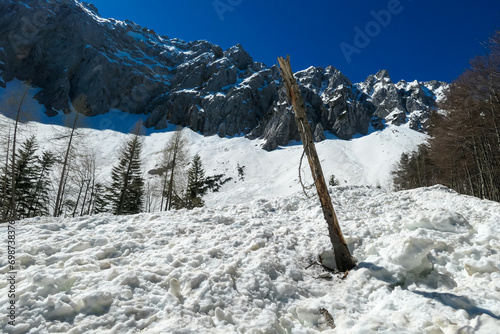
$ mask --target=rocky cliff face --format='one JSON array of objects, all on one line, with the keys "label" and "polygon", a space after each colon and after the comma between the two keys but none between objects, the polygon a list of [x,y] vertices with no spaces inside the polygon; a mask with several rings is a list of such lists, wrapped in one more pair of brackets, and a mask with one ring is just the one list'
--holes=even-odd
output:
[{"label": "rocky cliff face", "polygon": [[[271,150],[292,140],[300,140],[293,113],[288,104],[277,66],[268,67],[255,61],[239,44],[225,51],[218,46],[205,41],[188,42],[159,35],[130,21],[125,22],[101,18],[93,5],[73,0],[45,0],[15,1],[5,0],[0,3],[0,57],[1,85],[15,78],[32,81],[33,85],[43,88],[36,98],[45,105],[48,116],[69,112],[71,102],[81,95],[86,97],[87,107],[84,111],[88,116],[106,113],[111,109],[118,109],[124,112],[148,115],[145,126],[160,129],[166,127],[168,123],[189,127],[206,135],[232,136],[239,135],[266,139],[265,149]],[[380,130],[386,121],[398,125],[407,124],[415,130],[425,130],[432,110],[436,107],[436,94],[447,85],[441,82],[413,83],[401,82],[393,84],[386,70],[371,76],[363,83],[354,84],[334,67],[313,67],[296,73],[308,110],[308,114],[316,141],[324,140],[324,131],[329,131],[341,139],[348,139],[357,133],[366,134],[371,126]]]}]

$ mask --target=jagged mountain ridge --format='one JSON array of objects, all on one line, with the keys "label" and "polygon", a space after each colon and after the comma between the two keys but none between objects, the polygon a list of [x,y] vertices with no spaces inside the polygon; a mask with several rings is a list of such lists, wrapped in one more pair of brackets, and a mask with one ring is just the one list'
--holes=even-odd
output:
[{"label": "jagged mountain ridge", "polygon": [[[270,67],[255,61],[239,44],[225,51],[218,46],[206,41],[185,42],[181,40],[159,35],[132,22],[101,18],[93,5],[73,0],[33,0],[31,1],[2,1],[0,7],[0,57],[3,85],[12,79],[31,80],[32,84],[42,88],[36,98],[46,107],[48,116],[69,111],[70,101],[84,93],[88,106],[87,115],[105,114],[111,109],[118,109],[124,112],[149,115],[144,125],[161,129],[170,124],[186,126],[205,135],[233,136],[243,134],[250,138],[265,138],[264,149],[271,150],[290,141],[300,139],[284,88],[280,83],[279,71],[276,65]],[[438,81],[407,83],[403,81],[394,84],[385,70],[368,77],[365,82],[354,84],[338,70],[331,66],[325,68],[313,67],[296,73],[308,110],[308,116],[317,141],[324,140],[324,131],[329,131],[341,139],[349,139],[357,133],[366,134],[371,126],[380,129],[387,122],[399,125],[408,123],[412,129],[423,130],[427,127],[431,110],[436,109],[436,99],[446,84]]]}]

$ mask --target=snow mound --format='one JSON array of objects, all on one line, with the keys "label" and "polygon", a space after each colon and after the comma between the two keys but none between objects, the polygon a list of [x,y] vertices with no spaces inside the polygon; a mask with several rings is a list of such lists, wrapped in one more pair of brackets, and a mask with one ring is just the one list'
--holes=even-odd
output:
[{"label": "snow mound", "polygon": [[[342,280],[344,273],[333,274],[314,264],[320,254],[331,249],[326,226],[318,203],[299,194],[251,201],[246,204],[118,217],[106,215],[70,219],[54,218],[34,218],[17,223],[18,294],[16,327],[7,325],[7,317],[0,318],[0,324],[6,333],[137,333],[310,333],[498,333],[500,326],[500,239],[496,233],[500,228],[500,204],[460,195],[441,186],[394,193],[370,187],[332,187],[332,196],[348,245],[359,264]],[[0,272],[8,273],[5,249],[0,248]],[[337,329],[330,328],[320,308],[325,308],[333,317]],[[2,308],[9,302],[4,293],[0,298]],[[5,289],[7,281],[1,280],[0,288]]]}]

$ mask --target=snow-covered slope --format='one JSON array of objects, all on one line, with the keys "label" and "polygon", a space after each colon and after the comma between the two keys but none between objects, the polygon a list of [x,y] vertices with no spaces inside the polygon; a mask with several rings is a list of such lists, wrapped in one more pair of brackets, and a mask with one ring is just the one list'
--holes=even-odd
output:
[{"label": "snow-covered slope", "polygon": [[[17,278],[18,308],[16,327],[7,326],[7,316],[0,317],[0,325],[6,333],[271,333],[473,333],[494,334],[500,332],[500,244],[497,232],[500,228],[500,204],[460,195],[440,186],[395,193],[373,187],[333,187],[332,195],[347,242],[359,264],[342,280],[343,274],[332,274],[313,264],[321,253],[324,259],[330,247],[326,227],[318,203],[299,194],[233,205],[174,212],[115,217],[105,215],[72,219],[36,218],[16,223],[17,258],[20,264]],[[0,272],[7,273],[5,246],[0,251]],[[320,311],[323,307],[332,315],[336,328],[332,329]],[[4,310],[8,300],[6,294],[1,294],[0,304]],[[4,292],[8,281],[0,280],[0,287]]]},{"label": "snow-covered slope", "polygon": [[[298,193],[301,189],[298,179],[298,168],[303,149],[301,143],[295,143],[270,152],[261,149],[262,140],[250,140],[244,137],[222,138],[218,136],[205,136],[184,128],[183,133],[188,142],[190,156],[200,155],[207,175],[223,173],[234,180],[223,186],[220,192],[210,194],[204,199],[209,207],[218,204],[236,204],[262,198],[269,199],[279,196]],[[416,146],[426,140],[426,136],[405,126],[388,126],[384,130],[376,131],[372,130],[370,134],[349,140],[341,140],[326,132],[327,139],[317,144],[317,148],[322,164],[325,176],[335,175],[342,185],[369,185],[391,188],[391,171],[403,152],[414,150]],[[79,129],[80,137],[79,152],[90,149],[96,153],[99,170],[105,181],[110,177],[111,168],[117,161],[120,146],[136,123],[142,116],[118,112],[91,117],[82,117],[83,128]],[[55,136],[65,123],[64,116],[45,117],[30,121],[21,135],[25,137],[36,134],[41,150],[60,151],[64,146],[65,141],[54,140]],[[157,167],[162,157],[162,151],[171,137],[173,126],[163,132],[151,131],[144,137],[144,145],[142,157],[146,178],[154,178],[146,172]],[[0,110],[8,110],[12,96],[22,97],[23,87],[21,81],[11,81],[5,90],[0,89]],[[23,112],[27,118],[44,115],[38,111],[43,108],[33,98],[37,90],[31,89],[23,105]],[[303,167],[303,178],[310,183],[308,162],[304,158]],[[237,164],[245,167],[245,180],[238,180]],[[99,130],[104,124],[106,129],[112,123],[115,130]],[[0,113],[0,121],[6,118]]]}]

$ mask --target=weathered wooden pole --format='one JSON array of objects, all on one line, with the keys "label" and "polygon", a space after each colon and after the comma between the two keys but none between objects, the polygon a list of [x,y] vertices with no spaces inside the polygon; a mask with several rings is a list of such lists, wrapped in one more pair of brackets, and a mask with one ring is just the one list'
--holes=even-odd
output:
[{"label": "weathered wooden pole", "polygon": [[328,228],[330,240],[334,250],[336,263],[338,270],[343,271],[352,269],[355,265],[354,260],[351,256],[339,225],[328,190],[328,188],[322,170],[319,158],[314,143],[310,126],[307,118],[305,105],[297,83],[295,79],[291,68],[289,55],[286,60],[282,57],[278,57],[278,61],[280,66],[280,72],[288,92],[288,97],[292,104],[295,114],[295,118],[302,141],[305,152],[307,156],[313,178],[321,204],[323,212]]}]

